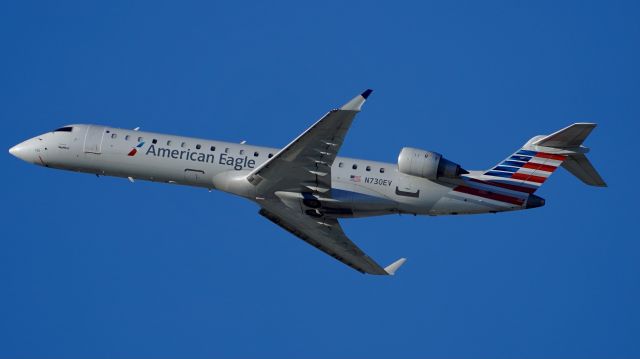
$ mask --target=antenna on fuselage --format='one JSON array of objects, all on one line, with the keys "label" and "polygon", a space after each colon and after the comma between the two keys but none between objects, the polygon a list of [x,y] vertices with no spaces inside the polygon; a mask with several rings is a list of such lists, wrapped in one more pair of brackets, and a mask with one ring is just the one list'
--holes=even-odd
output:
[{"label": "antenna on fuselage", "polygon": [[139,127],[137,127],[133,129],[133,131],[137,131],[141,128]]}]

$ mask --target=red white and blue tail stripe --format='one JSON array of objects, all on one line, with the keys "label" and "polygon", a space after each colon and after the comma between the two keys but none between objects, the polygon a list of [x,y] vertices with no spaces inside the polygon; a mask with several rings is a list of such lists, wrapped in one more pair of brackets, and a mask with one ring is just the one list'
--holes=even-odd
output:
[{"label": "red white and blue tail stripe", "polygon": [[454,195],[461,196],[463,200],[467,201],[466,195],[470,195],[489,205],[507,207],[511,209],[540,207],[545,203],[543,199],[533,194],[552,174],[561,165],[574,175],[587,184],[597,186],[606,186],[605,182],[585,156],[588,151],[582,144],[591,131],[596,125],[592,123],[575,123],[549,135],[539,135],[532,138],[519,150],[489,170],[483,171],[472,171],[461,176],[463,181],[453,188]]},{"label": "red white and blue tail stripe", "polygon": [[521,149],[494,167],[483,174],[482,180],[494,185],[519,192],[532,193],[544,183],[547,179],[562,163],[566,159],[566,155],[561,155],[543,152]]}]

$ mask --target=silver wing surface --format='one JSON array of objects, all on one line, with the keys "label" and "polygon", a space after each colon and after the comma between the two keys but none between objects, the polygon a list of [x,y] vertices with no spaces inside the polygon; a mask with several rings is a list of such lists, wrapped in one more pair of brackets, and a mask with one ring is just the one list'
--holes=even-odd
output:
[{"label": "silver wing surface", "polygon": [[311,192],[321,195],[328,195],[331,188],[331,167],[356,114],[360,111],[361,107],[372,91],[368,89],[340,108],[329,112],[270,159],[254,170],[247,178],[255,186],[258,193],[267,196],[276,191]]},{"label": "silver wing surface", "polygon": [[361,273],[380,275],[392,275],[405,261],[404,257],[385,268],[379,265],[352,242],[348,238],[343,231],[337,219],[333,218],[314,218],[293,210],[281,203],[274,201],[266,201],[259,213],[261,215],[308,243]]},{"label": "silver wing surface", "polygon": [[260,214],[301,239],[351,267],[363,273],[382,275],[392,275],[405,262],[404,258],[397,261],[386,268],[380,266],[348,239],[336,218],[328,217],[318,211],[318,215],[311,216],[295,206],[287,206],[279,197],[276,192],[298,193],[311,193],[317,198],[331,198],[331,167],[350,127],[354,118],[372,91],[366,90],[338,109],[329,112],[270,159],[249,174],[246,179],[256,187],[262,208]]}]

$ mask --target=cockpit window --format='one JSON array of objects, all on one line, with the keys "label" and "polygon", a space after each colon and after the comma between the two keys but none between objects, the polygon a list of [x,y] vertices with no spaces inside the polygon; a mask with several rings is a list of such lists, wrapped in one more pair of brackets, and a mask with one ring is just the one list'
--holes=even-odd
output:
[{"label": "cockpit window", "polygon": [[53,131],[56,132],[72,132],[72,127],[68,126],[70,127],[65,127],[59,128]]}]

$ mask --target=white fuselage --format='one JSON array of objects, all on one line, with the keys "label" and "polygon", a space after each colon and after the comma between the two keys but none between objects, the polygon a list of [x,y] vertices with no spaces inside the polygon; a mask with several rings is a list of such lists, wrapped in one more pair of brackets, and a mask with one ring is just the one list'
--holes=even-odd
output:
[{"label": "white fuselage", "polygon": [[[280,149],[250,145],[115,128],[96,125],[77,124],[64,127],[72,130],[49,132],[26,141],[12,148],[10,152],[25,161],[48,167],[94,174],[185,185],[221,190],[259,202],[269,196],[290,197],[294,198],[295,194],[255,193],[251,184],[245,179],[251,171],[277,153]],[[433,181],[399,172],[396,164],[342,157],[336,157],[331,168],[331,200],[322,204],[328,215],[339,217],[359,217],[397,213],[433,215],[482,213],[526,209],[528,195],[505,190],[509,196],[521,196],[522,201],[515,204],[467,194],[452,189],[461,186],[479,186],[463,176],[458,179]]]}]

